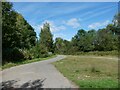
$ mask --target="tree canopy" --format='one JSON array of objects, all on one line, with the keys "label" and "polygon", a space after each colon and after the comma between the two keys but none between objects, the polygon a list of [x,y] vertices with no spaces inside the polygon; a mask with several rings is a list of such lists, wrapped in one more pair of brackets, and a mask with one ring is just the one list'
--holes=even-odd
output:
[{"label": "tree canopy", "polygon": [[[19,57],[20,59],[19,55],[20,54],[19,51],[19,49],[28,49],[32,47],[33,46],[35,46],[36,42],[36,34],[34,30],[30,24],[24,19],[22,15],[13,10],[13,8],[11,7],[13,7],[12,3],[8,2],[2,2],[2,46],[3,58],[3,62],[7,60],[7,62],[10,58],[10,60],[14,58],[15,57]],[[16,53],[14,52],[18,52],[19,54]],[[20,58],[22,59],[24,58],[22,57]]]}]

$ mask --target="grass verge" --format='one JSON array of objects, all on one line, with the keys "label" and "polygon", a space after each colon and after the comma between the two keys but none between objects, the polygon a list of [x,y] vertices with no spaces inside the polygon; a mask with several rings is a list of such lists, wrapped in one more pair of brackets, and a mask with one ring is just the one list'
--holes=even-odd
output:
[{"label": "grass verge", "polygon": [[60,61],[58,61],[54,63],[53,63],[58,70],[62,73],[63,73],[63,75],[73,82],[81,88],[117,88],[118,86],[118,60],[113,59],[101,58],[93,58],[93,56],[89,57],[90,56],[68,56],[68,57]]},{"label": "grass verge", "polygon": [[11,67],[20,65],[34,62],[46,60],[52,58],[56,57],[58,55],[54,55],[44,58],[40,58],[29,60],[27,60],[16,62],[13,63],[13,62],[6,63],[6,64],[0,67],[0,68],[4,69],[9,68]]}]

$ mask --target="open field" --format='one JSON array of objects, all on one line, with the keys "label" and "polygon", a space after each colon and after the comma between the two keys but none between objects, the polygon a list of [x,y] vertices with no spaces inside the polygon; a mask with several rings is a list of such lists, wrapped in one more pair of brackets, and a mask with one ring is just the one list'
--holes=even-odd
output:
[{"label": "open field", "polygon": [[53,63],[62,74],[63,72],[63,75],[73,82],[81,88],[117,88],[118,86],[118,62],[117,57],[115,58],[116,57],[111,58],[113,57],[102,57],[98,56],[100,57],[94,56],[68,56],[68,57],[60,61],[58,61],[54,63]]}]

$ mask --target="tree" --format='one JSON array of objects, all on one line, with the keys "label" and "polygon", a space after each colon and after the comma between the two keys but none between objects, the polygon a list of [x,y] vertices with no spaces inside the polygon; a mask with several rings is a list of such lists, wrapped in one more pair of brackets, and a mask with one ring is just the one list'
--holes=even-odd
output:
[{"label": "tree", "polygon": [[86,39],[86,46],[85,51],[94,51],[95,50],[95,46],[96,36],[96,31],[94,30],[90,30],[87,32]]},{"label": "tree", "polygon": [[103,29],[99,29],[97,33],[96,47],[96,50],[103,51],[108,51],[113,50],[113,37],[111,32],[110,32],[105,28]]},{"label": "tree", "polygon": [[35,46],[36,40],[36,32],[35,34],[34,30],[28,22],[24,19],[22,15],[21,15],[15,11],[14,11],[12,7],[13,7],[12,3],[8,2],[2,2],[2,55],[3,63],[7,61],[7,62],[11,61],[22,60],[24,59],[24,56],[22,50],[19,49],[28,49],[33,46]]},{"label": "tree", "polygon": [[70,54],[70,52],[69,52],[71,49],[71,45],[70,41],[64,40],[62,38],[58,37],[55,39],[54,48],[55,46],[55,53],[62,54]]},{"label": "tree", "polygon": [[[19,44],[20,40],[19,42],[20,39],[18,35],[17,29],[15,24],[16,20],[16,15],[15,11],[12,10],[12,3],[6,2],[2,2],[2,44],[3,48],[11,48],[15,47]],[[17,38],[14,38],[15,37]]]},{"label": "tree", "polygon": [[43,28],[41,28],[41,31],[39,37],[40,35],[40,45],[46,47],[48,52],[54,52],[53,47],[53,35],[51,34],[50,27],[49,23],[45,23],[43,26]]},{"label": "tree", "polygon": [[28,49],[33,46],[35,46],[36,42],[36,32],[35,34],[33,27],[32,29],[31,24],[30,26],[26,20],[25,20],[21,14],[17,13],[17,17],[16,20],[17,18],[16,25],[16,26],[19,32],[20,39],[21,41],[20,40],[21,44],[20,42],[20,48],[28,48]]},{"label": "tree", "polygon": [[112,47],[113,45],[113,50],[117,50],[118,48],[118,40],[117,29],[118,31],[117,27],[116,27],[112,24],[108,24],[106,28],[106,30],[110,33],[108,34],[112,36],[110,37],[112,41],[111,40]]},{"label": "tree", "polygon": [[116,31],[114,31],[118,34],[116,35],[120,35],[120,12],[119,12],[114,16],[113,21],[115,28],[116,26]]},{"label": "tree", "polygon": [[55,39],[55,45],[54,43],[55,47],[55,52],[61,54],[65,53],[64,52],[64,48],[62,48],[66,46],[65,45],[63,41],[65,41],[61,38],[59,37]]}]

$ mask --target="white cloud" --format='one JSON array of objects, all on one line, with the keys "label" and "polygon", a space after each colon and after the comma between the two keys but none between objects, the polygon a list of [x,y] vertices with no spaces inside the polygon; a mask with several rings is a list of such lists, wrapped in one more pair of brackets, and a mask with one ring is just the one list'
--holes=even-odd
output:
[{"label": "white cloud", "polygon": [[64,21],[64,25],[65,24],[72,27],[72,28],[76,28],[80,27],[80,22],[79,24],[80,19],[74,18],[71,19],[67,21]]},{"label": "white cloud", "polygon": [[105,26],[109,24],[110,22],[111,21],[107,20],[103,22],[98,22],[90,24],[88,27],[88,28],[93,29],[97,29],[97,28]]},{"label": "white cloud", "polygon": [[44,25],[47,21],[50,25],[50,29],[52,33],[55,32],[57,32],[61,30],[66,30],[66,27],[62,25],[58,26],[56,26],[54,21],[45,20],[45,22],[44,20],[41,24],[37,24],[33,23],[31,24],[35,31],[37,35],[38,38],[39,36],[39,34],[41,30],[42,27],[43,29],[43,23]]},{"label": "white cloud", "polygon": [[61,33],[55,33],[54,36],[54,41],[55,39],[55,38],[60,37],[64,39],[66,36],[65,34]]},{"label": "white cloud", "polygon": [[43,28],[43,24],[47,22],[48,23],[50,24],[50,28],[51,32],[57,32],[61,30],[65,30],[66,28],[66,27],[62,25],[58,26],[56,26],[54,21],[45,20],[44,23],[43,21],[40,27]]}]

